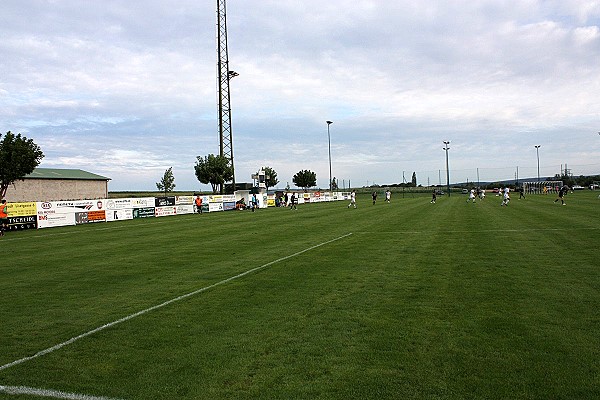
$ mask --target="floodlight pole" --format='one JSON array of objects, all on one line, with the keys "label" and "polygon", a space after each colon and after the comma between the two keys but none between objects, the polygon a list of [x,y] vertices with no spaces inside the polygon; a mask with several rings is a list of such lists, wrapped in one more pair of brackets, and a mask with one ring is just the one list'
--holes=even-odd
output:
[{"label": "floodlight pole", "polygon": [[443,142],[445,145],[444,149],[446,153],[446,168],[447,182],[447,186],[448,196],[452,195],[451,194],[450,192],[449,177],[449,168],[448,153],[450,141],[443,141]]},{"label": "floodlight pole", "polygon": [[334,122],[333,121],[326,121],[327,125],[328,141],[329,163],[329,191],[332,192],[332,174],[331,155],[330,136],[330,125]]},{"label": "floodlight pole", "polygon": [[[236,188],[234,163],[231,116],[230,89],[230,80],[234,77],[239,75],[238,73],[229,69],[227,37],[226,10],[226,0],[217,0],[217,59],[218,101],[218,114],[220,150],[219,155],[226,158],[232,170],[232,177],[231,182],[234,193]],[[220,185],[220,193],[223,194],[224,188],[224,183]]]},{"label": "floodlight pole", "polygon": [[539,147],[540,149],[541,145],[535,145],[537,157],[537,168],[538,184],[540,181],[540,172],[539,155]]}]

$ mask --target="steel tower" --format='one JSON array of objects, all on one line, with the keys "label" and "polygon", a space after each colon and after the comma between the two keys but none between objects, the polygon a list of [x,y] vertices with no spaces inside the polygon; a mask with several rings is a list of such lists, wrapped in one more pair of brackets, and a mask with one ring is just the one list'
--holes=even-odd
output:
[{"label": "steel tower", "polygon": [[[217,0],[217,49],[218,63],[217,67],[218,89],[219,138],[220,142],[220,155],[228,159],[233,172],[232,185],[233,190],[235,191],[235,178],[231,118],[230,95],[230,87],[229,83],[232,78],[238,75],[236,72],[229,70],[227,35],[226,12],[226,0]],[[221,186],[221,193],[223,193],[223,186]]]}]

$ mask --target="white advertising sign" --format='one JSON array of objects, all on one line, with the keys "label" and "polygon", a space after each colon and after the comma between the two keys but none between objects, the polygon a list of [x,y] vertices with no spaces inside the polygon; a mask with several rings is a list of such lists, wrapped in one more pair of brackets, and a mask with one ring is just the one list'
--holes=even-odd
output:
[{"label": "white advertising sign", "polygon": [[175,206],[166,206],[162,207],[156,207],[155,210],[155,216],[157,217],[170,216],[176,215],[177,211],[177,207]]},{"label": "white advertising sign", "polygon": [[209,202],[209,212],[212,212],[223,211],[223,203],[215,203],[211,202],[210,204]]},{"label": "white advertising sign", "polygon": [[75,225],[75,212],[67,213],[54,213],[50,211],[39,211],[37,217],[38,225],[38,229],[44,228],[64,226]]},{"label": "white advertising sign", "polygon": [[125,220],[129,220],[133,219],[133,210],[131,209],[114,209],[112,210],[107,210],[106,213],[106,221],[110,222],[115,221]]},{"label": "white advertising sign", "polygon": [[110,199],[106,200],[106,209],[111,210],[113,210],[132,209],[133,207],[132,199],[124,198],[122,199]]},{"label": "white advertising sign", "polygon": [[192,205],[183,204],[185,205],[180,205],[176,206],[176,214],[178,215],[185,214],[189,214],[194,213],[194,206]]},{"label": "white advertising sign", "polygon": [[193,196],[175,196],[175,203],[176,205],[193,204],[194,202],[195,197]]},{"label": "white advertising sign", "polygon": [[134,198],[130,199],[133,208],[138,208],[155,207],[155,198],[153,197],[150,197],[146,198]]}]

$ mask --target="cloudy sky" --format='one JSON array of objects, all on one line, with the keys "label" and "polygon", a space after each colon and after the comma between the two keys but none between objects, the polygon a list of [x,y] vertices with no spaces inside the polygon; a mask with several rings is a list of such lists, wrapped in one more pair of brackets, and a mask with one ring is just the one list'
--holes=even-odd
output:
[{"label": "cloudy sky", "polygon": [[[449,140],[451,182],[506,179],[537,177],[536,144],[540,146],[540,175],[555,175],[566,163],[574,175],[600,173],[600,0],[431,0],[227,0],[227,17],[230,68],[240,74],[230,82],[236,182],[247,182],[261,166],[271,166],[278,174],[279,188],[292,183],[292,176],[302,168],[315,171],[319,186],[328,187],[329,172],[326,119],[335,122],[330,126],[333,175],[345,186],[384,185],[409,180],[414,170],[421,185],[445,183],[445,154],[442,141]],[[40,145],[45,154],[42,168],[78,168],[112,178],[108,190],[153,190],[167,168],[172,166],[178,190],[208,189],[194,177],[195,157],[219,153],[216,69],[216,2],[207,0],[3,0],[0,15],[0,131],[20,132]]]}]

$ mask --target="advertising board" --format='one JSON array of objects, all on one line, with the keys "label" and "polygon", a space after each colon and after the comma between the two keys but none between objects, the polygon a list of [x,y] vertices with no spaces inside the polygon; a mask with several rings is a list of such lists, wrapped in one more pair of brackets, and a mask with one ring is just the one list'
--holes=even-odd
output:
[{"label": "advertising board", "polygon": [[133,217],[134,219],[139,218],[144,218],[155,217],[155,212],[154,207],[145,207],[141,208],[137,208],[133,209]]},{"label": "advertising board", "polygon": [[132,200],[133,199],[126,198],[122,198],[124,199],[108,199],[106,202],[106,209],[111,210],[133,209],[134,207]]},{"label": "advertising board", "polygon": [[106,221],[110,222],[115,221],[125,220],[129,220],[133,219],[133,209],[116,209],[114,210],[110,210],[106,211]]},{"label": "advertising board", "polygon": [[174,195],[170,197],[159,197],[155,198],[155,202],[154,206],[157,207],[173,206],[176,203]]},{"label": "advertising board", "polygon": [[75,220],[76,224],[84,224],[88,222],[88,217],[87,212],[76,212],[75,215]]},{"label": "advertising board", "polygon": [[166,206],[162,207],[156,207],[155,210],[155,216],[158,217],[168,216],[172,216],[177,214],[177,207],[175,206]]},{"label": "advertising board", "polygon": [[104,210],[100,210],[96,211],[91,211],[87,213],[88,222],[105,222],[106,220],[106,211]]},{"label": "advertising board", "polygon": [[223,210],[226,211],[235,210],[235,202],[223,202]]},{"label": "advertising board", "polygon": [[210,203],[209,204],[208,211],[211,212],[223,211],[223,204],[222,202],[218,203],[214,203],[212,202]]},{"label": "advertising board", "polygon": [[34,215],[30,215],[28,216],[24,216],[10,217],[8,218],[9,224],[9,230],[37,229],[37,217]]},{"label": "advertising board", "polygon": [[37,208],[35,202],[26,202],[24,203],[7,203],[7,213],[9,217],[14,217],[29,216],[36,215]]},{"label": "advertising board", "polygon": [[175,196],[175,204],[178,205],[190,205],[194,203],[194,196]]},{"label": "advertising board", "polygon": [[147,197],[145,198],[131,198],[131,203],[134,209],[135,208],[140,208],[155,207],[155,198],[153,197]]},{"label": "advertising board", "polygon": [[38,229],[45,228],[54,227],[75,225],[76,224],[74,212],[68,213],[47,213],[43,211],[42,212],[38,211],[37,220],[38,221],[37,225]]},{"label": "advertising board", "polygon": [[181,205],[177,205],[176,208],[176,213],[177,215],[188,214],[194,213],[194,206],[190,204],[183,204]]}]

